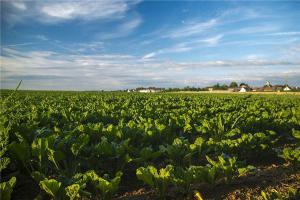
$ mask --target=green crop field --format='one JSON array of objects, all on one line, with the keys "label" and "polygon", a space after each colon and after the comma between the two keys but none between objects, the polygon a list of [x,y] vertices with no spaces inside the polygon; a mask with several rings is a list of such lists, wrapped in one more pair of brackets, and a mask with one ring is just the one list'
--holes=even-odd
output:
[{"label": "green crop field", "polygon": [[263,95],[247,94],[243,95],[223,94],[171,94],[165,93],[149,94],[101,92],[67,92],[1,91],[1,143],[0,156],[1,184],[0,191],[2,200],[11,199],[149,199],[300,199],[300,142],[300,97],[292,95]]}]

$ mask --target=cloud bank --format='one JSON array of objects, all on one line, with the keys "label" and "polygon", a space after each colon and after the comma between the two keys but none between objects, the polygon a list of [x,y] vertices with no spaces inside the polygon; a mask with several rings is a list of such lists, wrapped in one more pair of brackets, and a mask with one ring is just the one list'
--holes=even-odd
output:
[{"label": "cloud bank", "polygon": [[[87,55],[63,54],[52,51],[34,51],[24,52],[20,50],[8,47],[3,49],[3,53],[1,57],[2,63],[1,69],[2,73],[1,81],[3,86],[10,88],[14,88],[18,81],[22,79],[25,87],[33,89],[51,89],[70,90],[74,89],[85,90],[111,90],[133,88],[143,86],[172,87],[180,87],[190,85],[204,86],[218,82],[241,81],[247,81],[254,80],[262,83],[266,80],[273,80],[279,82],[284,81],[283,74],[288,75],[292,84],[299,84],[300,76],[300,60],[296,61],[280,60],[253,60],[249,59],[237,60],[228,60],[193,62],[181,62],[167,61],[152,59],[146,60],[141,57],[123,54],[93,54]],[[274,72],[270,73],[271,68]]]},{"label": "cloud bank", "polygon": [[123,18],[126,12],[139,2],[135,0],[115,0],[113,1],[109,0],[93,1],[95,0],[79,1],[66,0],[62,1],[57,0],[51,1],[29,1],[22,0],[18,1],[2,1],[5,20],[11,23],[18,23],[29,19],[43,23],[55,23],[68,21],[73,20],[80,20],[84,21],[95,20],[108,20]]}]

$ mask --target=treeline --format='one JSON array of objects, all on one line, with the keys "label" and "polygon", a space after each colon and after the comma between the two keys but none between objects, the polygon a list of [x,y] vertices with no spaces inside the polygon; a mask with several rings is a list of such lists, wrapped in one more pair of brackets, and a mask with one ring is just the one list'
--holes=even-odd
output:
[{"label": "treeline", "polygon": [[168,88],[163,90],[166,91],[198,91],[207,91],[210,89],[208,88],[213,88],[215,90],[227,90],[229,88],[234,88],[243,87],[241,86],[249,87],[249,85],[245,83],[241,83],[239,84],[236,82],[232,82],[228,85],[226,84],[222,84],[218,83],[212,86],[204,87],[205,88],[197,87],[193,87],[187,86],[183,88]]}]

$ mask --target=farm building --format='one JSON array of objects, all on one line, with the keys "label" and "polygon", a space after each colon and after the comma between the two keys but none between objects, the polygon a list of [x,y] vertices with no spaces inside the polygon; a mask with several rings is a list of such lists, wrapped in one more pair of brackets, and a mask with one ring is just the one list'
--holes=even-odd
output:
[{"label": "farm building", "polygon": [[137,88],[136,91],[142,93],[150,93],[161,92],[162,90],[163,89],[152,87],[148,87],[150,88]]},{"label": "farm building", "polygon": [[287,85],[286,85],[283,90],[284,91],[290,91],[292,89]]},{"label": "farm building", "polygon": [[237,88],[238,90],[238,92],[246,92],[251,91],[251,88],[246,84],[241,84],[239,88]]},{"label": "farm building", "polygon": [[265,92],[269,92],[280,91],[281,89],[281,87],[275,86],[274,86],[268,81],[267,80],[263,88],[264,93]]},{"label": "farm building", "polygon": [[150,93],[152,91],[149,89],[140,89],[142,90],[138,90],[138,92],[145,93]]},{"label": "farm building", "polygon": [[246,88],[245,87],[241,87],[243,88],[240,88],[239,92],[247,92]]},{"label": "farm building", "polygon": [[289,91],[292,89],[287,85],[271,85],[270,82],[267,81],[265,86],[263,87],[263,91],[266,92],[278,92],[285,91]]}]

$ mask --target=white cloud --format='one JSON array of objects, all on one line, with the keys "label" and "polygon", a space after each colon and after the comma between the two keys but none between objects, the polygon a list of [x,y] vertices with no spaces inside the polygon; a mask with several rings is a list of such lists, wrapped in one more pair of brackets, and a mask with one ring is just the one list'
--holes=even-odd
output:
[{"label": "white cloud", "polygon": [[237,40],[224,42],[218,45],[228,45],[233,46],[231,45],[248,46],[255,46],[270,45],[274,45],[281,46],[289,44],[294,44],[298,42],[299,42],[299,38],[293,37],[289,38],[285,38],[280,40],[266,40],[260,41],[262,40]]},{"label": "white cloud", "polygon": [[133,32],[142,22],[142,19],[138,16],[136,16],[132,18],[128,18],[124,20],[123,21],[120,25],[116,26],[113,31],[107,32],[100,32],[102,33],[97,34],[97,38],[102,39],[111,39],[123,37],[127,36]]},{"label": "white cloud", "polygon": [[300,32],[294,31],[295,32],[292,31],[290,32],[279,32],[267,34],[267,35],[274,36],[291,36],[300,35]]},{"label": "white cloud", "polygon": [[143,56],[143,59],[147,59],[155,57],[157,54],[156,52],[153,52],[149,53]]},{"label": "white cloud", "polygon": [[43,41],[47,41],[48,39],[49,38],[44,35],[36,35],[36,38]]},{"label": "white cloud", "polygon": [[223,35],[221,34],[211,37],[196,41],[199,42],[201,43],[202,42],[207,44],[211,46],[214,46],[218,44],[223,37],[223,36]]},{"label": "white cloud", "polygon": [[292,59],[300,59],[300,43],[294,43],[290,45],[287,47],[281,49],[283,50],[281,50],[284,56],[284,58],[289,59],[289,60]]},{"label": "white cloud", "polygon": [[12,44],[6,45],[2,45],[2,47],[11,47],[24,46],[35,44],[36,43],[29,42],[25,42],[27,43],[22,43]]},{"label": "white cloud", "polygon": [[210,20],[202,22],[194,22],[184,26],[182,26],[174,30],[173,30],[162,37],[178,38],[181,37],[186,37],[196,35],[205,32],[219,24],[217,19],[210,19]]},{"label": "white cloud", "polygon": [[221,35],[218,35],[206,38],[198,39],[193,40],[189,42],[182,42],[167,48],[160,49],[156,51],[147,54],[142,58],[147,59],[148,59],[156,56],[162,54],[171,53],[175,53],[186,52],[197,48],[202,47],[205,45],[206,47],[210,47],[218,45],[218,44],[223,37],[223,35],[219,34]]},{"label": "white cloud", "polygon": [[281,28],[277,25],[258,25],[254,26],[251,26],[245,27],[231,31],[227,32],[227,34],[251,34],[266,33],[276,31],[277,31]]},{"label": "white cloud", "polygon": [[40,9],[41,7],[41,13],[47,17],[55,19],[67,20],[70,19],[76,19],[76,18],[88,20],[114,17],[118,16],[122,16],[129,8],[128,4],[124,1],[116,1],[103,0],[99,1],[87,1],[81,2],[75,1],[51,3],[45,3],[41,4]]},{"label": "white cloud", "polygon": [[[243,21],[251,20],[253,19],[266,17],[266,15],[261,14],[261,11],[245,8],[234,8],[236,9],[231,9],[223,11],[210,19],[203,21],[195,20],[191,22],[186,22],[184,19],[184,23],[180,26],[170,31],[167,31],[167,33],[161,37],[165,37],[175,39],[184,37],[197,36],[208,32],[212,32],[216,31],[219,27],[232,24]],[[278,30],[277,27],[267,26],[262,26],[258,28],[256,27],[249,27],[239,30],[235,33],[249,33],[271,31]],[[160,33],[163,34],[165,33]]]},{"label": "white cloud", "polygon": [[127,21],[124,23],[119,27],[120,29],[121,30],[127,32],[132,30],[139,26],[142,22],[142,19],[140,17],[136,17],[132,19]]},{"label": "white cloud", "polygon": [[272,66],[270,67],[279,66],[299,66],[300,64],[300,60],[293,61],[283,60],[275,60],[255,59],[244,59],[242,60],[222,60],[210,61],[191,63],[179,63],[178,67],[185,68],[194,68],[213,67],[238,67],[236,68],[243,67],[253,67]]},{"label": "white cloud", "polygon": [[143,59],[147,59],[152,58],[156,56],[161,54],[172,53],[176,53],[185,52],[191,50],[191,47],[189,47],[184,43],[179,43],[179,44],[172,46],[172,47],[160,49],[156,51],[149,53],[143,56]]},{"label": "white cloud", "polygon": [[258,9],[256,8],[255,10],[250,8],[244,7],[238,7],[230,9],[224,11],[219,15],[218,20],[219,18],[222,22],[222,24],[230,24],[243,21],[251,20],[259,18],[269,17],[271,17],[266,14],[267,12],[267,10]]},{"label": "white cloud", "polygon": [[93,51],[101,50],[104,49],[104,43],[99,41],[100,42],[95,41],[94,42],[80,43],[76,44],[75,47],[76,48],[78,52]]},{"label": "white cloud", "polygon": [[256,54],[249,54],[251,55],[247,55],[245,58],[249,60],[260,60],[266,57],[264,56],[266,55]]},{"label": "white cloud", "polygon": [[[52,51],[31,51],[27,52],[20,49],[14,49],[5,47],[1,56],[1,82],[4,87],[13,88],[20,79],[23,79],[24,87],[28,89],[75,89],[79,90],[96,89],[119,89],[132,88],[140,86],[147,86],[170,87],[183,86],[186,80],[192,80],[196,77],[203,81],[199,85],[211,84],[221,80],[225,81],[242,78],[244,80],[262,80],[267,77],[280,80],[280,77],[289,72],[289,76],[294,82],[300,84],[295,80],[300,77],[300,60],[291,61],[287,60],[273,59],[269,60],[263,59],[220,60],[189,62],[177,62],[168,60],[146,59],[130,55],[116,54],[101,54],[97,53],[86,55],[64,53]],[[151,58],[150,54],[147,58]]]},{"label": "white cloud", "polygon": [[[113,1],[109,0],[93,1],[95,0],[81,1],[73,1],[69,0],[61,1],[55,0],[53,1],[17,1],[5,2],[6,4],[10,4],[16,9],[7,11],[9,16],[14,16],[15,19],[10,18],[9,20],[13,21],[12,23],[21,21],[30,18],[33,20],[35,20],[46,23],[56,23],[75,19],[88,21],[86,20],[105,19],[117,19],[125,17],[126,12],[130,10],[133,6],[140,1],[135,0],[131,1],[123,0],[115,0]],[[26,8],[30,7],[30,9]]]},{"label": "white cloud", "polygon": [[19,10],[23,11],[27,9],[27,6],[23,3],[25,2],[19,1],[13,1],[11,2],[13,6]]}]

